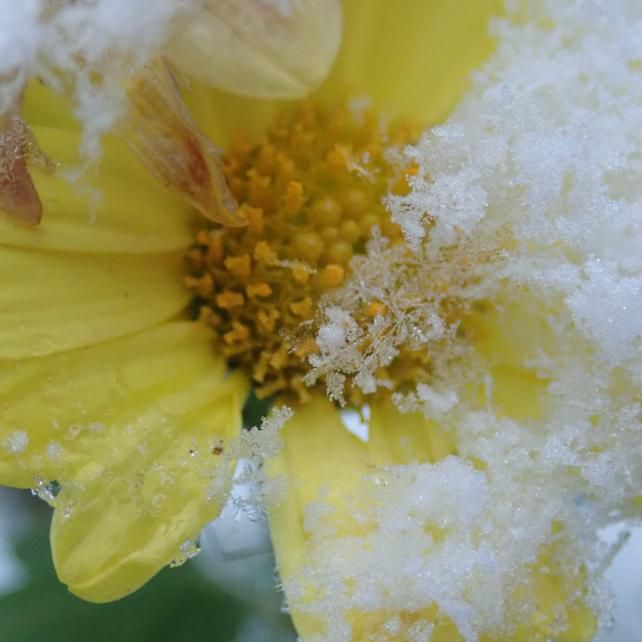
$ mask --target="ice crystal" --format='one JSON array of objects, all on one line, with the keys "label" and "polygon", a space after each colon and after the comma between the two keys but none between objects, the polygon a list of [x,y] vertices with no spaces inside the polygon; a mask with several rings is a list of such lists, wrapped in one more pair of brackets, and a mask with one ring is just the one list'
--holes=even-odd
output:
[{"label": "ice crystal", "polygon": [[280,406],[273,409],[269,416],[262,418],[260,425],[243,432],[239,436],[230,446],[229,452],[231,459],[246,459],[261,460],[276,455],[282,446],[279,434],[283,426],[292,417],[292,410],[286,406]]},{"label": "ice crystal", "polygon": [[198,543],[188,539],[181,543],[176,558],[170,562],[169,566],[173,568],[180,567],[189,560],[197,556],[200,552],[200,547]]},{"label": "ice crystal", "polygon": [[[468,314],[475,303],[489,297],[497,284],[483,277],[501,260],[501,252],[481,253],[469,243],[461,242],[432,253],[423,248],[414,253],[402,243],[391,244],[376,229],[364,255],[355,256],[350,265],[352,275],[343,286],[328,293],[321,302],[321,322],[316,337],[318,351],[309,358],[311,367],[305,382],[311,385],[323,377],[330,397],[344,404],[344,389],[348,381],[366,394],[373,394],[378,388],[394,389],[397,382],[382,370],[394,363],[403,348],[414,353],[422,351],[430,356],[432,370],[440,360],[450,361],[467,351],[467,342],[459,331],[462,318]],[[384,301],[386,306],[365,324],[355,320],[363,309]]]}]

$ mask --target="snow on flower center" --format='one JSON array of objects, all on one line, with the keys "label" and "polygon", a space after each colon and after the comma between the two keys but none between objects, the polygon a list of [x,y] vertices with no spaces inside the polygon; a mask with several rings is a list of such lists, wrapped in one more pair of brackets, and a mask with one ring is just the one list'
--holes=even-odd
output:
[{"label": "snow on flower center", "polygon": [[[389,192],[400,194],[408,192],[407,177],[415,169],[400,161],[400,148],[413,140],[413,127],[407,124],[385,125],[375,111],[344,106],[327,111],[305,102],[291,113],[279,115],[258,145],[237,140],[223,156],[225,178],[249,225],[239,228],[200,229],[188,256],[189,273],[185,282],[194,294],[199,318],[213,328],[217,346],[234,366],[244,367],[250,374],[261,398],[288,391],[303,401],[309,394],[304,378],[308,359],[323,349],[322,343],[336,334],[328,326],[319,328],[318,304],[322,296],[341,285],[350,275],[352,258],[365,253],[368,240],[379,231],[394,245],[402,245],[400,229],[391,221],[382,201]],[[384,301],[372,300],[357,310],[357,321],[371,321],[387,311]],[[416,354],[405,359],[417,369],[426,370],[425,358]]]}]

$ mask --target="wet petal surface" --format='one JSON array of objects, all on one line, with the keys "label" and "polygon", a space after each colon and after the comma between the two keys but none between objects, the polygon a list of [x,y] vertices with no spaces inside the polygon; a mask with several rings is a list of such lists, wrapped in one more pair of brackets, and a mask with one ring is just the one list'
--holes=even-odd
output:
[{"label": "wet petal surface", "polygon": [[[56,506],[51,537],[58,576],[80,597],[99,602],[116,599],[138,588],[166,564],[190,552],[188,541],[196,537],[203,525],[217,515],[229,471],[219,469],[225,444],[240,428],[240,412],[245,396],[245,383],[237,377],[226,377],[224,363],[210,353],[208,332],[188,321],[162,325],[131,336],[82,349],[2,366],[0,381],[5,402],[0,417],[0,476],[4,484],[35,487]],[[49,482],[55,482],[60,492],[52,491]],[[218,472],[222,474],[222,485],[216,485]]]}]

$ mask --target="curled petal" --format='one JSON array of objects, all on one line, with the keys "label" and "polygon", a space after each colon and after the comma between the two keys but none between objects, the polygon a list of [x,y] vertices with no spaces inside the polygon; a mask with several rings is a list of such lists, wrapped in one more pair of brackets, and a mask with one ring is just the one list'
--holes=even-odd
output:
[{"label": "curled petal", "polygon": [[245,225],[245,221],[226,185],[220,160],[213,146],[196,127],[182,101],[175,82],[163,60],[156,60],[134,77],[127,88],[128,102],[128,111],[120,125],[120,134],[147,168],[164,184],[183,195],[187,201],[211,220],[224,225],[233,226]]},{"label": "curled petal", "polygon": [[268,98],[297,98],[305,95],[318,86],[326,76],[336,56],[340,43],[342,26],[341,9],[339,0],[206,0],[176,23],[173,37],[170,41],[166,54],[170,61],[180,70],[193,77],[219,88],[233,93]]}]

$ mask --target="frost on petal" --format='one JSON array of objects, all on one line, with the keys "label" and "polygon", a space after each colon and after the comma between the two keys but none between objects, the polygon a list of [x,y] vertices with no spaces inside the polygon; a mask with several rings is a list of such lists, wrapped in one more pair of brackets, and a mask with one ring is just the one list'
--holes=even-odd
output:
[{"label": "frost on petal", "polygon": [[23,430],[17,430],[12,433],[6,438],[2,442],[3,447],[10,453],[19,454],[25,451],[29,443],[29,438],[27,432]]},{"label": "frost on petal", "polygon": [[341,9],[338,0],[205,0],[198,9],[185,14],[176,23],[174,36],[166,50],[166,55],[178,69],[209,84],[234,93],[271,98],[294,98],[303,96],[319,85],[329,70],[339,47],[341,32]]},{"label": "frost on petal", "polygon": [[[596,624],[588,606],[592,598],[584,566],[587,549],[558,530],[555,538],[550,541],[550,518],[563,504],[540,495],[537,516],[515,508],[514,483],[524,471],[506,465],[482,472],[461,457],[447,456],[434,463],[423,462],[375,467],[355,454],[335,471],[299,459],[313,456],[304,451],[313,439],[324,438],[324,449],[333,448],[345,458],[350,456],[342,435],[305,424],[303,434],[286,438],[289,484],[284,488],[275,484],[271,516],[282,581],[299,634],[305,642],[348,642],[355,640],[416,640],[417,627],[434,629],[435,639],[472,642],[487,640],[591,639]],[[553,490],[555,481],[536,471],[540,462],[533,462],[531,482],[544,481],[546,491]],[[385,426],[392,447],[398,426]],[[481,416],[468,427],[474,430],[484,430]],[[514,437],[510,423],[498,426]],[[412,460],[423,451],[417,441]],[[318,424],[328,421],[317,410]],[[396,442],[397,453],[404,443],[405,437]]]},{"label": "frost on petal", "polygon": [[209,219],[224,225],[236,226],[243,225],[245,221],[227,187],[218,154],[211,143],[198,131],[180,97],[176,84],[163,61],[157,60],[147,66],[132,79],[128,87],[128,110],[120,125],[120,134],[144,164],[161,182],[183,195],[188,202],[199,210]]}]

